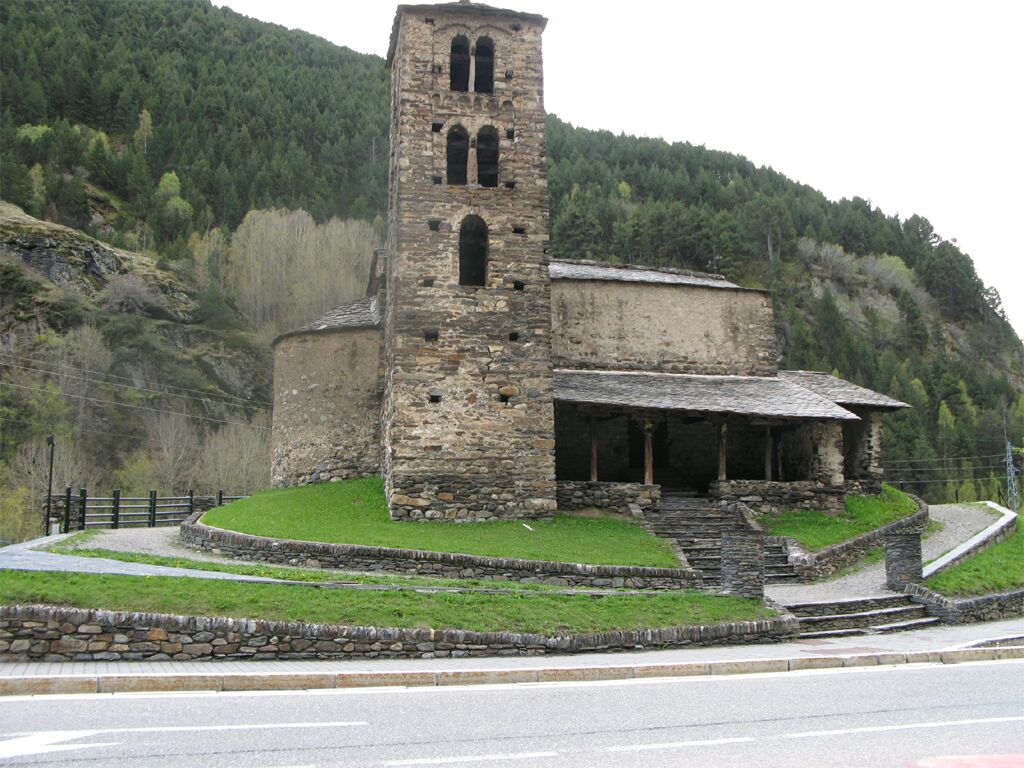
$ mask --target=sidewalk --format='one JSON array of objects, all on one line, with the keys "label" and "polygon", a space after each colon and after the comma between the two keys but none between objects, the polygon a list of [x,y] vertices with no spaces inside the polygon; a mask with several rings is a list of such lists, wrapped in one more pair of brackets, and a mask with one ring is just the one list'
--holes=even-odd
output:
[{"label": "sidewalk", "polygon": [[781,644],[690,648],[610,654],[454,659],[318,661],[256,661],[0,663],[0,695],[174,691],[286,690],[383,686],[420,686],[572,681],[780,672],[811,669],[918,663],[952,663],[1004,659],[1024,659],[1024,641],[993,648],[972,648],[981,642],[1024,637],[1024,617],[1000,622],[931,628],[914,632],[797,641]]}]

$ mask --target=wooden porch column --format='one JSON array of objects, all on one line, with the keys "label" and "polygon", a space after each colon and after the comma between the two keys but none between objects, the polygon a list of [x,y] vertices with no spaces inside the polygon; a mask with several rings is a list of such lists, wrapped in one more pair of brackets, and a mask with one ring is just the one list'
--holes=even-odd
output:
[{"label": "wooden porch column", "polygon": [[643,428],[644,436],[644,484],[651,485],[654,483],[653,460],[653,446],[652,437],[654,428],[652,423],[649,419],[644,422]]},{"label": "wooden porch column", "polygon": [[768,424],[765,427],[765,448],[764,461],[765,481],[772,481],[772,462],[773,444],[771,428]]},{"label": "wooden porch column", "polygon": [[724,421],[718,424],[718,480],[723,481],[727,480],[726,460],[727,452],[727,425]]},{"label": "wooden porch column", "polygon": [[590,443],[590,480],[595,483],[598,479],[598,445],[597,438],[596,417],[592,414],[589,419]]}]

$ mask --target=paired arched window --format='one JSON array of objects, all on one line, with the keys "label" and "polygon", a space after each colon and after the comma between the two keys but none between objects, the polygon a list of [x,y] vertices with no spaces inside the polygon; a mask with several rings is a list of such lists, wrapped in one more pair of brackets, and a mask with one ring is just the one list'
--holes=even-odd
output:
[{"label": "paired arched window", "polygon": [[486,282],[488,241],[488,228],[482,217],[471,215],[465,218],[461,224],[459,236],[459,284],[467,286],[484,286]]},{"label": "paired arched window", "polygon": [[466,92],[470,90],[471,80],[473,91],[479,93],[493,93],[494,83],[494,43],[490,38],[485,36],[478,39],[471,56],[469,41],[465,35],[459,35],[452,39],[450,54],[450,87],[452,91]]},{"label": "paired arched window", "polygon": [[[476,141],[477,181],[482,187],[497,187],[499,172],[499,141],[497,129],[492,126],[484,126],[478,133]],[[465,185],[468,181],[469,138],[468,132],[460,125],[455,125],[448,131],[446,152],[447,180],[448,185]]]},{"label": "paired arched window", "polygon": [[463,35],[458,35],[453,40],[451,46],[450,69],[450,90],[465,92],[469,90],[470,74],[470,57],[469,40]]},{"label": "paired arched window", "polygon": [[477,161],[478,183],[484,187],[497,187],[498,183],[499,142],[497,129],[492,126],[484,126],[479,132],[477,138]]},{"label": "paired arched window", "polygon": [[467,181],[467,171],[469,152],[469,134],[460,124],[451,128],[447,135],[447,184],[452,185],[465,185]]}]

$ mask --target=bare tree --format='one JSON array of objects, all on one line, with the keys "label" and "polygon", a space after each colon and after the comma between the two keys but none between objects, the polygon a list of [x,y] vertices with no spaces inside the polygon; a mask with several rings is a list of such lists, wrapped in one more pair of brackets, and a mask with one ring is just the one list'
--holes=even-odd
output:
[{"label": "bare tree", "polygon": [[208,493],[218,489],[225,489],[232,495],[248,494],[265,487],[269,484],[269,432],[265,429],[267,420],[261,417],[256,419],[252,425],[228,424],[209,434],[203,444],[197,469],[197,485]]}]

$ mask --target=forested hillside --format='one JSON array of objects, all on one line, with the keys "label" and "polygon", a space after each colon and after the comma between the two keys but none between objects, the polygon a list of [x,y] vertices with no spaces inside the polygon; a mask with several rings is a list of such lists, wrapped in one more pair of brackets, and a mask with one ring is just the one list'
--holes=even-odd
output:
[{"label": "forested hillside", "polygon": [[[0,420],[0,481],[27,494],[38,485],[39,444],[51,431],[61,435],[67,467],[60,480],[144,487],[176,472],[190,482],[215,482],[202,474],[204,446],[233,421],[239,433],[222,453],[266,450],[252,435],[265,435],[270,338],[360,291],[386,215],[388,75],[382,59],[337,47],[314,36],[245,18],[201,0],[17,0],[0,5],[0,195],[11,204],[0,215]],[[998,294],[980,283],[970,259],[919,215],[900,220],[859,199],[836,201],[742,157],[699,147],[577,129],[551,115],[548,136],[554,255],[706,269],[774,290],[783,366],[830,370],[913,403],[914,410],[891,417],[887,437],[891,474],[919,481],[916,489],[932,497],[991,495],[1006,437],[1024,444],[1024,352],[1001,311]],[[176,419],[191,430],[190,472],[161,470],[159,418]],[[97,270],[74,255],[103,251],[104,243],[116,254],[109,270]],[[243,350],[241,371],[217,374],[226,350]],[[105,410],[86,400],[73,384],[91,386],[90,397],[109,401]],[[121,404],[149,407],[148,419],[130,418]]]}]

